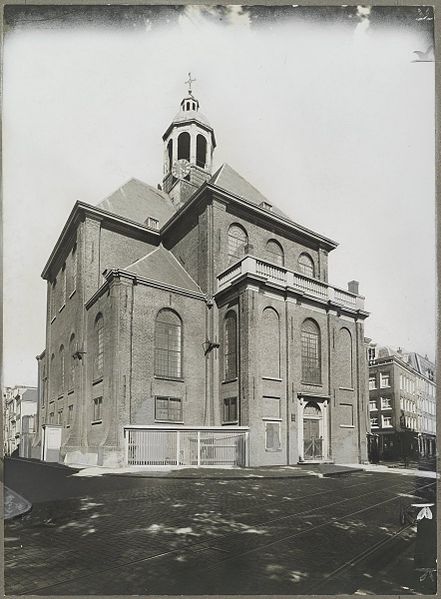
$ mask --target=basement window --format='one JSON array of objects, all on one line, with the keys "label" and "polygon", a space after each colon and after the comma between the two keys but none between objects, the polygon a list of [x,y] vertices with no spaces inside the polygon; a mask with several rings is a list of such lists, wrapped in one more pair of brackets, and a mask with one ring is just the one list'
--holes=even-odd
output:
[{"label": "basement window", "polygon": [[151,229],[155,230],[159,230],[159,222],[157,219],[150,217],[148,217],[145,222],[146,226]]}]

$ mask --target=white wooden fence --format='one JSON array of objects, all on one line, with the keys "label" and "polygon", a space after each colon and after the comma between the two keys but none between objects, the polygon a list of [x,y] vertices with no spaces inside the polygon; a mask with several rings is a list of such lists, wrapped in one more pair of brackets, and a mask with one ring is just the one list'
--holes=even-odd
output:
[{"label": "white wooden fence", "polygon": [[126,464],[131,465],[168,465],[192,467],[211,466],[248,466],[248,427],[194,427],[184,426],[180,427],[146,426],[132,425],[124,427],[124,432],[126,447]]}]

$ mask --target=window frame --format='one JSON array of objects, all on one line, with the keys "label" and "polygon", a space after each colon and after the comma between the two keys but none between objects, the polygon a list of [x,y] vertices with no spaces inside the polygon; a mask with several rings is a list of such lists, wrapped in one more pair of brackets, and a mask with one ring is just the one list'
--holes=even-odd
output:
[{"label": "window frame", "polygon": [[94,326],[94,345],[93,368],[93,381],[96,382],[103,379],[104,367],[104,319],[101,312],[96,315]]},{"label": "window frame", "polygon": [[[154,395],[154,418],[156,422],[163,422],[184,423],[184,414],[183,401],[182,397],[173,396],[165,395]],[[170,410],[170,406],[171,402],[179,402],[179,411],[175,410]],[[158,415],[158,409],[162,409],[166,409],[167,413],[167,417],[163,417]],[[158,401],[167,401],[167,407],[165,408],[164,407],[158,408]],[[176,412],[178,415],[177,419],[170,417],[172,412]]]},{"label": "window frame", "polygon": [[[155,378],[171,380],[183,380],[184,376],[184,362],[183,358],[184,338],[183,322],[179,314],[175,311],[169,308],[163,308],[158,311],[155,319],[154,342],[154,374]],[[161,316],[168,312],[176,319],[174,323],[165,320],[161,321]],[[171,333],[177,334],[173,341]],[[175,344],[179,349],[172,349]],[[162,344],[164,339],[166,339],[166,343]]]},{"label": "window frame", "polygon": [[103,416],[103,397],[102,395],[100,396],[94,397],[92,401],[92,411],[93,409],[92,418],[92,424],[97,424],[102,422]]},{"label": "window frame", "polygon": [[[273,420],[264,420],[264,441],[265,451],[273,453],[282,452],[282,448],[281,421]],[[277,428],[278,443],[278,447],[271,447],[268,445],[269,433],[269,426],[273,426]]]},{"label": "window frame", "polygon": [[[234,310],[230,310],[225,314],[223,326],[223,382],[236,380],[238,376],[238,321],[237,314]],[[234,330],[234,339],[230,340],[230,335]],[[230,328],[228,326],[231,321],[233,323]]]},{"label": "window frame", "polygon": [[[223,424],[237,424],[239,420],[238,413],[238,400],[237,396],[231,396],[227,397],[224,397],[222,403],[222,420]],[[233,412],[233,417],[231,417],[231,412]]]},{"label": "window frame", "polygon": [[[249,243],[249,237],[245,228],[241,225],[237,223],[234,223],[229,226],[227,236],[227,242],[228,262],[230,265],[239,261],[248,253]],[[241,235],[235,235],[234,231],[240,232]]]},{"label": "window frame", "polygon": [[[298,256],[297,264],[298,272],[306,276],[311,278],[315,278],[315,263],[311,255],[307,252],[303,252]],[[308,259],[308,264],[302,262],[302,258]]]},{"label": "window frame", "polygon": [[[302,383],[308,385],[313,385],[322,386],[322,381],[321,337],[321,330],[317,322],[310,318],[306,318],[301,325],[301,361]],[[316,330],[306,330],[310,322]],[[313,349],[313,355],[311,352]]]},{"label": "window frame", "polygon": [[[270,261],[280,267],[284,268],[285,260],[285,253],[281,244],[278,240],[272,238],[267,241],[265,248],[267,255],[270,254]],[[274,247],[278,248],[278,251],[273,251],[270,247]]]}]

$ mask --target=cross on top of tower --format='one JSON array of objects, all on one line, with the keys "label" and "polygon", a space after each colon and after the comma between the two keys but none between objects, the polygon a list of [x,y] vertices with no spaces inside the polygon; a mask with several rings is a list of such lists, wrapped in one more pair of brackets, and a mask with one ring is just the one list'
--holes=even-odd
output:
[{"label": "cross on top of tower", "polygon": [[189,72],[188,75],[188,80],[185,82],[188,86],[188,91],[191,96],[192,94],[192,83],[197,80],[196,79],[192,79],[191,74],[191,72]]}]

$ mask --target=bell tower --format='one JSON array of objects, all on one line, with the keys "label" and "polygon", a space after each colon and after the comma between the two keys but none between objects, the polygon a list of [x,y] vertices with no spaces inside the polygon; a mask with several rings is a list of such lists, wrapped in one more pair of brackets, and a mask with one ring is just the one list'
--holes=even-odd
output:
[{"label": "bell tower", "polygon": [[186,83],[188,87],[188,92],[181,102],[179,111],[163,135],[164,147],[164,168],[163,189],[171,198],[174,204],[178,207],[184,203],[201,185],[211,177],[213,152],[216,145],[214,131],[207,119],[199,110],[199,101],[193,96],[192,85],[194,81],[189,73],[189,77]]}]

